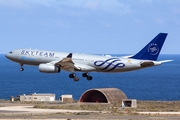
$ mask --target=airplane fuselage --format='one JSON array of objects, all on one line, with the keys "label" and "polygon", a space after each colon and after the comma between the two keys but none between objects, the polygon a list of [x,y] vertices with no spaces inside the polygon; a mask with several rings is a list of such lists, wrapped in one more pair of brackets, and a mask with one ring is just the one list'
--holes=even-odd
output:
[{"label": "airplane fuselage", "polygon": [[[87,71],[108,72],[122,72],[139,69],[143,68],[140,65],[140,64],[142,60],[130,59],[131,58],[125,59],[127,58],[112,57],[96,55],[92,55],[84,54],[73,53],[72,61],[75,63],[76,63],[84,65],[86,69],[78,70],[74,70],[77,71],[82,71],[86,72]],[[12,61],[20,63],[20,64],[35,65],[37,66],[42,63],[49,63],[53,61],[56,62],[57,60],[57,62],[61,60],[66,57],[69,53],[63,52],[57,52],[40,50],[26,49],[22,49],[20,50],[15,50],[6,55],[7,57],[10,56]],[[86,68],[87,65],[88,68]]]}]

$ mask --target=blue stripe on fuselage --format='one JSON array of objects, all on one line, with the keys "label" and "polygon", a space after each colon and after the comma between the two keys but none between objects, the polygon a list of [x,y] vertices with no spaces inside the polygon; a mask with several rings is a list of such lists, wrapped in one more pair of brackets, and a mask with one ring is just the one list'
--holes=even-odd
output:
[{"label": "blue stripe on fuselage", "polygon": [[[97,61],[94,62],[94,65],[98,67],[105,67],[100,70],[106,70],[111,71],[117,68],[121,68],[125,66],[125,65],[120,59],[116,58],[112,58],[108,59],[104,61],[101,60]],[[104,65],[107,64],[106,66]],[[114,61],[111,61],[112,60]],[[115,63],[117,64],[114,64]],[[110,68],[112,69],[109,69]]]}]

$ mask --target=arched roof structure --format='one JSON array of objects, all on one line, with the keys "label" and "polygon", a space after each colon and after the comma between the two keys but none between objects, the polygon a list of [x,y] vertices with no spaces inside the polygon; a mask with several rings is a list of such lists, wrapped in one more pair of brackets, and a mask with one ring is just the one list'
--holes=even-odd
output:
[{"label": "arched roof structure", "polygon": [[94,102],[98,103],[96,102],[101,103],[113,103],[118,102],[123,100],[121,99],[127,99],[127,97],[124,92],[116,88],[98,88],[96,89],[91,89],[84,92],[81,96],[79,102]]}]

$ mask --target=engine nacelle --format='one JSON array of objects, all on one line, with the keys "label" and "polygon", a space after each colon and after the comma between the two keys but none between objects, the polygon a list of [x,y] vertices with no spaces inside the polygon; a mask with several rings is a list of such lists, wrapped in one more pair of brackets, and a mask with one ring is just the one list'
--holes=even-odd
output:
[{"label": "engine nacelle", "polygon": [[40,72],[49,73],[59,73],[61,69],[59,67],[49,64],[40,64],[39,66],[39,70]]}]

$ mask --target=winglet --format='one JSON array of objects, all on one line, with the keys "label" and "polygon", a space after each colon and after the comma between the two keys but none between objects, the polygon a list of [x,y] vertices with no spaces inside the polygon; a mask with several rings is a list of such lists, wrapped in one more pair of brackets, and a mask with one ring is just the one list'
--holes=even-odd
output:
[{"label": "winglet", "polygon": [[165,40],[167,36],[167,33],[160,33],[151,41],[140,51],[138,53],[131,57],[129,58],[139,59],[148,60],[152,60],[156,61],[163,45]]},{"label": "winglet", "polygon": [[72,53],[71,53],[66,57],[68,58],[72,58]]}]

